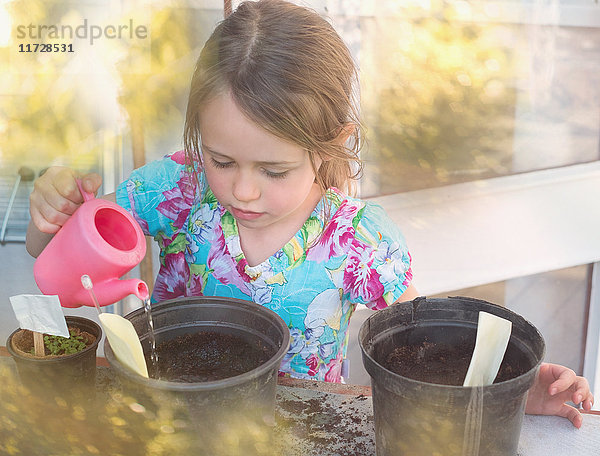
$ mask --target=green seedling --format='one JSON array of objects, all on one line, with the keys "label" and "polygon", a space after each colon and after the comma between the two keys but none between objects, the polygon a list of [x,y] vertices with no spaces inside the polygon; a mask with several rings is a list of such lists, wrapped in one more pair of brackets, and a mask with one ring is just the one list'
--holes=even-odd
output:
[{"label": "green seedling", "polygon": [[[67,355],[76,353],[82,351],[86,346],[86,338],[75,330],[69,327],[70,338],[52,335],[44,335],[44,344],[50,355]],[[32,349],[30,354],[34,354],[34,349]]]}]

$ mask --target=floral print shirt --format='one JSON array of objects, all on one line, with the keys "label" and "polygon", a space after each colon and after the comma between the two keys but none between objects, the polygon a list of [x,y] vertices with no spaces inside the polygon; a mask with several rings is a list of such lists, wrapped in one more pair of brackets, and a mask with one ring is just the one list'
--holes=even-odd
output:
[{"label": "floral print shirt", "polygon": [[253,301],[275,311],[287,324],[291,334],[291,346],[280,367],[280,375],[337,382],[341,381],[342,362],[346,354],[349,320],[356,306],[361,303],[374,310],[381,309],[395,302],[407,288],[412,278],[411,259],[401,232],[378,205],[348,197],[335,188],[329,189],[300,230],[279,251],[257,266],[249,266],[241,249],[236,222],[231,214],[221,206],[203,180],[203,174],[186,165],[184,152],[180,151],[138,169],[117,188],[117,202],[132,213],[146,234],[154,237],[160,248],[160,267],[152,297],[153,302],[185,296],[217,296],[239,298]]}]

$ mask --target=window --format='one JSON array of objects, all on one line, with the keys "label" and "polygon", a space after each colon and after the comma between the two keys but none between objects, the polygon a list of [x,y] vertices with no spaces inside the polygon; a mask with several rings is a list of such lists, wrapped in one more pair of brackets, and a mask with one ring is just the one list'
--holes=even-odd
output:
[{"label": "window", "polygon": [[[350,45],[360,65],[362,110],[367,130],[366,169],[361,185],[362,195],[381,203],[406,234],[414,259],[415,284],[423,295],[465,294],[501,304],[529,317],[546,333],[549,360],[565,364],[594,381],[595,368],[586,357],[597,355],[598,332],[588,314],[595,313],[590,283],[595,284],[592,264],[600,260],[600,244],[595,233],[600,229],[600,214],[591,196],[600,192],[600,7],[593,2],[548,0],[491,2],[417,0],[406,2],[318,2]],[[568,311],[570,320],[556,317]],[[562,332],[572,335],[565,344]]]}]

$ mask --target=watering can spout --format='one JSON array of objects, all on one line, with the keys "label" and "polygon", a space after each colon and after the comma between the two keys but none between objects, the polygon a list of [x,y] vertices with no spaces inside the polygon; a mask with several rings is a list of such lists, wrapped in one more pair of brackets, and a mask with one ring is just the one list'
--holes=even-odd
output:
[{"label": "watering can spout", "polygon": [[[132,294],[143,300],[149,299],[149,291],[146,283],[139,279],[125,279],[121,280],[117,278],[111,278],[100,282],[94,282],[93,290],[100,306],[105,306],[113,304]],[[94,303],[88,291],[82,287],[81,290],[77,293],[73,300],[77,305],[69,305],[69,303],[61,301],[62,307],[78,307],[82,305],[94,306]]]},{"label": "watering can spout", "polygon": [[122,279],[112,278],[93,286],[94,290],[101,305],[107,305],[112,304],[132,294],[143,300],[147,299],[149,296],[148,288],[145,282],[139,279]]}]

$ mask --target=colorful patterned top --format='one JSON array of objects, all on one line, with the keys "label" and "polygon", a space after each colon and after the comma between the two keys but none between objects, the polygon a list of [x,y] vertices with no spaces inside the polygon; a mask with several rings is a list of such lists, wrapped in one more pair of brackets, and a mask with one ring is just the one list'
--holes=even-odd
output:
[{"label": "colorful patterned top", "polygon": [[[249,266],[240,247],[236,221],[231,214],[220,205],[203,181],[203,173],[197,179],[190,173],[195,171],[185,164],[184,152],[178,152],[136,170],[117,188],[117,202],[132,213],[146,234],[154,236],[160,248],[160,267],[152,297],[153,302],[184,296],[218,296],[239,298],[256,302],[276,312],[288,325],[291,335],[291,346],[280,367],[280,375],[337,382],[341,380],[342,362],[347,349],[349,320],[357,304],[363,304],[372,309],[381,309],[395,302],[407,288],[412,278],[409,253],[402,235],[380,206],[346,196],[334,187],[328,190],[301,229],[279,251],[257,266]],[[330,205],[328,221],[324,227],[325,204]]]}]

